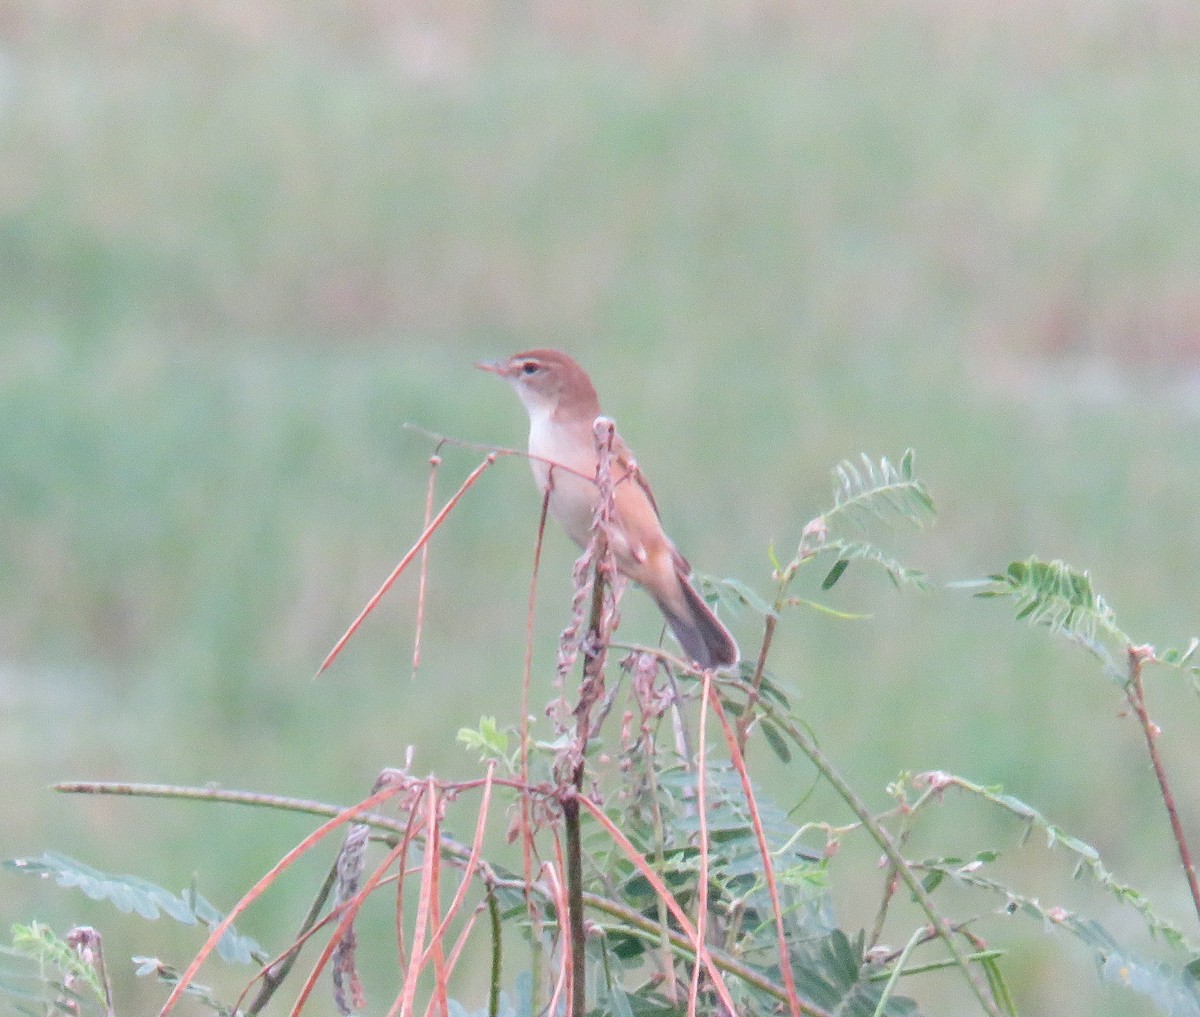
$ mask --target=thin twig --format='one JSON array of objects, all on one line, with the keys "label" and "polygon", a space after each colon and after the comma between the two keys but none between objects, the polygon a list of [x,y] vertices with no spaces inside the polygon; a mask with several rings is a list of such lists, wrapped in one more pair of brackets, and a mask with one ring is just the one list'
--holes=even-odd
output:
[{"label": "thin twig", "polygon": [[403,427],[430,438],[442,445],[449,445],[474,451],[484,452],[499,457],[515,456],[542,463],[548,466],[568,472],[590,482],[595,482],[595,476],[569,467],[554,460],[519,449],[491,444],[473,442],[444,435],[412,423],[404,423]]},{"label": "thin twig", "polygon": [[[562,838],[555,833],[553,837],[554,855],[554,865],[547,864],[544,869],[549,886],[560,934],[562,930],[562,916],[568,916],[571,910],[566,889],[560,876],[568,869],[563,854]],[[534,1012],[541,1014],[557,1014],[561,1012],[561,1003],[564,992],[568,990],[572,972],[572,953],[570,940],[568,937],[559,953],[561,957],[548,1007],[537,1007]]]},{"label": "thin twig", "polygon": [[[534,553],[528,600],[521,698],[519,773],[521,784],[529,787],[529,761],[531,741],[530,726],[530,710],[534,640],[534,621],[541,556],[550,496],[552,488],[549,482],[543,494]],[[521,817],[522,858],[526,889],[524,896],[531,925],[535,920],[534,908],[529,889],[533,880],[533,860],[534,848],[530,797],[527,791],[520,796]]]},{"label": "thin twig", "polygon": [[764,675],[765,663],[771,647],[776,627],[779,607],[777,603],[775,614],[767,615],[764,622],[763,640],[750,683],[750,690],[744,710],[737,722],[737,742],[739,750],[744,753],[747,745],[749,729],[755,718],[755,705],[759,697],[759,692]]},{"label": "thin twig", "polygon": [[[429,937],[431,945],[437,941],[430,929],[436,922],[436,898],[438,882],[438,869],[434,852],[426,852],[421,867],[421,875],[412,934],[413,942],[408,963],[405,969],[401,987],[388,1016],[401,1013],[412,1014],[417,982],[427,959],[426,937]],[[436,784],[431,778],[428,782],[428,792],[423,803],[425,807],[425,836],[436,835],[438,806]]]},{"label": "thin twig", "polygon": [[460,499],[486,469],[495,463],[499,453],[492,452],[476,467],[428,525],[414,544],[397,565],[382,585],[367,603],[326,657],[318,670],[317,678],[327,670],[365,619],[431,537]]},{"label": "thin twig", "polygon": [[787,592],[801,565],[815,555],[825,540],[827,533],[827,524],[824,517],[819,516],[807,523],[803,529],[796,555],[789,564],[774,573],[778,585],[775,600],[771,613],[765,616],[763,638],[750,682],[745,707],[737,723],[737,741],[739,749],[745,753],[749,731],[755,719],[755,706],[759,699],[761,686],[764,677],[766,661],[769,655],[780,614],[789,601]]},{"label": "thin twig", "polygon": [[308,934],[316,925],[328,899],[337,877],[337,866],[336,861],[331,867],[301,924],[293,945],[277,960],[263,970],[261,988],[245,1012],[252,1017],[260,1013],[268,1004],[278,989],[286,979],[299,956]]},{"label": "thin twig", "polygon": [[1150,757],[1169,818],[1177,847],[1197,916],[1200,917],[1200,885],[1182,824],[1179,818],[1173,794],[1170,788],[1163,761],[1157,747],[1157,739],[1162,730],[1151,720],[1146,706],[1142,672],[1145,661],[1153,659],[1153,648],[1146,646],[1130,646],[1127,650],[1129,678],[1126,684],[1127,698],[1142,727]]},{"label": "thin twig", "polygon": [[386,787],[325,823],[282,857],[234,906],[222,920],[214,926],[208,938],[180,977],[160,1012],[160,1017],[164,1017],[173,1010],[210,954],[241,913],[269,887],[288,868],[300,857],[336,828],[343,824],[360,818],[363,814],[384,803],[401,791],[401,787]]},{"label": "thin twig", "polygon": [[[328,818],[341,815],[346,807],[318,801],[212,787],[201,787],[143,783],[88,781],[54,783],[51,789],[59,793],[110,795],[125,797],[142,797],[199,801],[224,804],[234,804],[273,809]],[[403,833],[405,825],[394,818],[368,812],[357,815],[358,821],[396,833]],[[467,849],[462,847],[462,855],[467,855]]]},{"label": "thin twig", "polygon": [[[645,778],[647,784],[656,864],[661,872],[666,870],[665,833],[662,812],[662,797],[657,777],[658,756],[654,728],[644,714],[641,737],[644,746]],[[662,934],[658,945],[663,987],[669,1001],[673,1005],[677,1004],[678,987],[670,944],[668,937],[669,923],[667,907],[661,897],[655,895],[656,916]],[[671,709],[678,709],[677,695]],[[656,673],[659,667],[657,660],[653,665]]]},{"label": "thin twig", "polygon": [[[425,610],[428,569],[429,542],[422,547],[419,575],[413,652],[412,657],[412,670],[414,679],[419,668],[421,656],[420,652]],[[428,528],[432,520],[433,501],[436,485],[437,472],[442,460],[439,453],[441,446],[440,442],[429,460],[431,466],[427,490],[424,520],[424,526]]]},{"label": "thin twig", "polygon": [[[882,936],[890,905],[899,887],[898,870],[895,862],[889,861],[884,879],[883,892],[870,937],[867,941],[869,950],[877,946]],[[927,802],[934,799],[938,793],[935,785],[932,781],[916,802],[910,806],[903,798],[895,812],[900,816],[902,824],[895,838],[898,849],[903,849],[911,835],[915,825],[916,814]]]}]

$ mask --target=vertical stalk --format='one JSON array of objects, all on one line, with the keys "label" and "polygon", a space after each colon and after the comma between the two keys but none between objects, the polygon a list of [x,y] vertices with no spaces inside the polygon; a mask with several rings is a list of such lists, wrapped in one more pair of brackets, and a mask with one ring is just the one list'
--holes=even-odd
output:
[{"label": "vertical stalk", "polygon": [[611,587],[612,565],[608,534],[613,514],[613,482],[610,467],[615,430],[612,420],[599,416],[593,425],[597,454],[597,500],[590,544],[584,554],[591,558],[592,580],[588,620],[583,645],[582,678],[575,713],[574,763],[569,784],[563,791],[562,805],[564,818],[568,915],[572,968],[572,990],[569,1017],[586,1017],[586,937],[583,912],[583,870],[579,802],[583,789],[587,745],[591,735],[593,706],[603,697],[604,669],[609,637],[605,620],[605,590]]},{"label": "vertical stalk", "polygon": [[1150,757],[1168,815],[1177,847],[1197,916],[1200,917],[1200,887],[1195,866],[1170,787],[1163,762],[1157,746],[1157,739],[1161,731],[1149,716],[1146,705],[1142,673],[1144,661],[1153,659],[1153,648],[1129,646],[1127,650],[1129,677],[1126,686],[1127,699],[1142,727]]}]

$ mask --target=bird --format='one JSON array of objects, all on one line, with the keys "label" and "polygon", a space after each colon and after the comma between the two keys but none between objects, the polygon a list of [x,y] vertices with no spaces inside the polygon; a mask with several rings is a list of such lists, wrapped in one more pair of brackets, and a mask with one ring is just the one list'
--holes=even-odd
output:
[{"label": "bird", "polygon": [[[528,449],[533,475],[541,491],[549,488],[548,511],[575,543],[584,548],[590,541],[598,494],[598,459],[592,425],[602,412],[596,390],[586,371],[570,355],[554,349],[535,349],[515,354],[502,361],[479,362],[475,366],[509,381],[526,409],[530,422]],[[691,582],[691,567],[663,530],[656,501],[627,445],[614,435],[611,464],[614,510],[608,541],[618,571],[641,586],[652,597],[684,653],[701,669],[724,669],[736,665],[740,656],[737,643]]]}]

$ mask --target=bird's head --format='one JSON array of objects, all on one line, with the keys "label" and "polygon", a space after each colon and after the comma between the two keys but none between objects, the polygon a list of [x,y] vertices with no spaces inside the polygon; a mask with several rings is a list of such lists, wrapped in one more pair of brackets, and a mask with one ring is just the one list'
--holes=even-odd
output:
[{"label": "bird's head", "polygon": [[512,355],[506,361],[480,362],[476,366],[506,379],[513,387],[531,416],[544,413],[554,413],[585,417],[590,420],[599,415],[598,397],[587,374],[575,360],[566,354],[553,349],[536,349]]}]

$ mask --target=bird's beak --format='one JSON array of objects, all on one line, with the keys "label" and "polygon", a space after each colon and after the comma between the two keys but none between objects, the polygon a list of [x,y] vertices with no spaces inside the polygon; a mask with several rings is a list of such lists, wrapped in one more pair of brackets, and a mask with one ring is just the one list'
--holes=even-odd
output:
[{"label": "bird's beak", "polygon": [[503,376],[505,366],[504,362],[498,361],[481,361],[474,364],[476,368],[498,375]]}]

